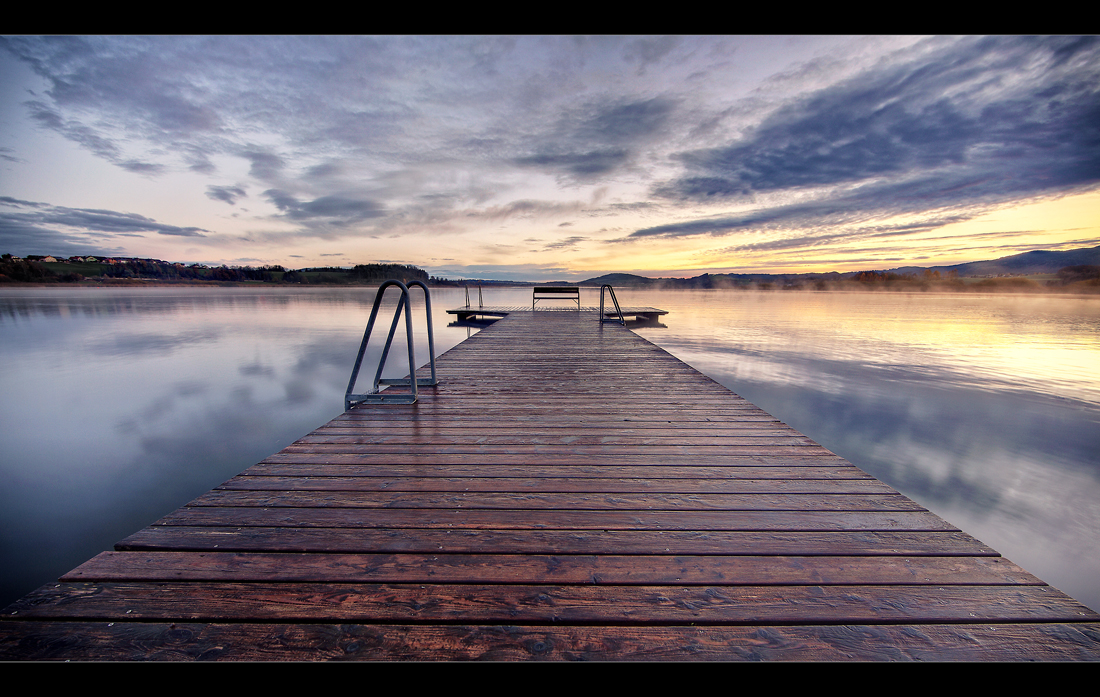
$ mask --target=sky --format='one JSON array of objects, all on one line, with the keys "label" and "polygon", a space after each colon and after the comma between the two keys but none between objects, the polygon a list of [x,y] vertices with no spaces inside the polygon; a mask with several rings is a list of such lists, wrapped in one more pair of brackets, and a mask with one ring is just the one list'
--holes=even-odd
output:
[{"label": "sky", "polygon": [[962,263],[1038,249],[1061,250],[1100,245],[1100,37],[526,36],[297,37],[293,36],[0,37],[0,253],[123,256],[228,265],[347,266],[362,263],[412,263],[439,277],[576,281],[615,271],[662,278],[721,273],[839,272]]}]

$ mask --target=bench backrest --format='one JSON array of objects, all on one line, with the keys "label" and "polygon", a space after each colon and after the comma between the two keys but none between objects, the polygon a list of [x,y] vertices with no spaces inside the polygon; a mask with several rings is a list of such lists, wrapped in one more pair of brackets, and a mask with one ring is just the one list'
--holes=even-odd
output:
[{"label": "bench backrest", "polygon": [[535,295],[544,294],[556,294],[554,295],[564,294],[573,295],[579,297],[579,287],[535,287],[533,291]]},{"label": "bench backrest", "polygon": [[554,286],[538,286],[533,288],[532,305],[533,311],[538,300],[555,299],[562,299],[577,303],[577,309],[580,310],[580,298],[579,287],[574,286],[570,287]]}]

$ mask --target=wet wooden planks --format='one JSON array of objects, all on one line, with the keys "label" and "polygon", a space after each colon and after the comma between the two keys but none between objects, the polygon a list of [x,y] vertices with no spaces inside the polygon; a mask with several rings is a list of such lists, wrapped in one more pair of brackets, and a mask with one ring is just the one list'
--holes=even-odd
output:
[{"label": "wet wooden planks", "polygon": [[418,405],[361,405],[11,606],[0,624],[1,658],[115,660],[1096,660],[1100,653],[1100,617],[888,487],[621,326],[598,323],[593,313],[515,312],[448,352],[437,361],[442,385],[423,390]]}]

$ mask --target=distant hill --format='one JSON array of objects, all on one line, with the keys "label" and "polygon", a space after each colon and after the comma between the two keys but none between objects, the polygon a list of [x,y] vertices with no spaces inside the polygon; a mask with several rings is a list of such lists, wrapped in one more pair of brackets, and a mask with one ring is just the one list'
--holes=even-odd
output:
[{"label": "distant hill", "polygon": [[609,284],[615,287],[638,288],[655,288],[706,289],[759,287],[761,284],[782,286],[794,284],[841,280],[842,275],[834,272],[826,273],[780,274],[715,274],[707,273],[691,278],[650,278],[624,273],[609,274],[579,282],[571,285],[594,286]]},{"label": "distant hill", "polygon": [[1007,274],[1024,275],[1046,273],[1055,273],[1060,269],[1068,266],[1087,265],[1100,265],[1100,246],[1063,251],[1030,251],[993,260],[973,262],[949,266],[918,267],[914,266],[891,269],[887,271],[900,274],[913,273],[921,273],[927,268],[931,271],[938,271],[943,275],[955,270],[960,277],[986,276]]},{"label": "distant hill", "polygon": [[[690,278],[651,278],[625,273],[613,273],[566,285],[595,286],[604,284],[629,288],[670,288],[703,289],[715,288],[806,285],[834,283],[843,279],[852,279],[864,272],[854,271],[845,273],[768,274],[764,273],[738,274],[716,274],[706,273]],[[987,261],[980,261],[948,266],[934,266],[930,267],[910,266],[888,269],[877,273],[922,276],[925,271],[937,272],[944,277],[955,270],[959,277],[967,277],[1056,273],[1065,267],[1087,265],[1100,266],[1100,246],[1064,251],[1032,251]]]},{"label": "distant hill", "polygon": [[617,287],[647,287],[659,284],[661,280],[625,273],[613,273],[579,282],[575,285],[584,286],[600,286],[607,284]]}]

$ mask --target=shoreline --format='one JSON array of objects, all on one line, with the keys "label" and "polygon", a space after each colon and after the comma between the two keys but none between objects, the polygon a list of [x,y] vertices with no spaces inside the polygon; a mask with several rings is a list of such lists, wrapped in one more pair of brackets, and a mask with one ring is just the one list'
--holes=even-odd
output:
[{"label": "shoreline", "polygon": [[[1016,284],[985,284],[977,282],[966,284],[962,287],[937,284],[926,286],[905,287],[901,285],[870,285],[859,287],[852,284],[834,288],[734,286],[707,288],[644,286],[618,286],[618,291],[670,291],[717,290],[772,293],[795,292],[846,293],[850,294],[881,293],[975,295],[980,294],[1077,297],[1100,297],[1100,285],[1068,290],[1039,286],[1029,287]],[[87,289],[104,288],[112,289],[178,287],[209,288],[277,288],[297,290],[312,289],[377,288],[380,283],[348,283],[332,284],[274,283],[258,281],[207,281],[191,280],[169,281],[153,279],[112,279],[103,281],[88,281],[33,283],[14,281],[0,282],[0,289],[83,288]],[[429,288],[461,288],[469,286],[496,287],[485,283],[472,282],[468,284],[427,284]],[[500,288],[525,288],[543,284],[533,282],[501,284]],[[580,285],[579,288],[598,289],[596,285],[588,286]]]}]

